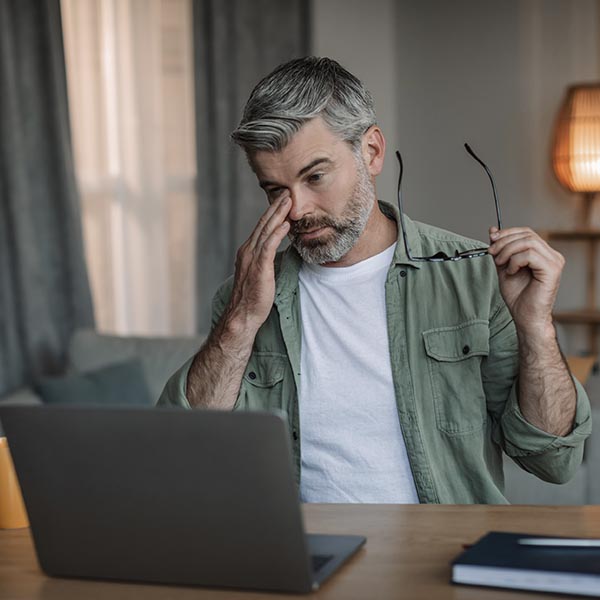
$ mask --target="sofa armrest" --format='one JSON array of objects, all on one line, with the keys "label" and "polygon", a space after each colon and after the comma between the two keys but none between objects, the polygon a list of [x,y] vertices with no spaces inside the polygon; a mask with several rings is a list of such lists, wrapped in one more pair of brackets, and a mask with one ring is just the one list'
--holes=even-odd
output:
[{"label": "sofa armrest", "polygon": [[69,369],[74,372],[85,372],[134,358],[139,358],[153,401],[157,401],[167,381],[175,371],[200,349],[205,337],[201,335],[190,337],[156,337],[120,336],[101,334],[91,330],[78,330],[73,334],[69,347]]}]

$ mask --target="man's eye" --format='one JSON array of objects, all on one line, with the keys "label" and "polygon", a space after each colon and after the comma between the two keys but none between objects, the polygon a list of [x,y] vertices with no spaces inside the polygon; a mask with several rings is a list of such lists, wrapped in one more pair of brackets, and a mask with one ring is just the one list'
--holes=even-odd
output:
[{"label": "man's eye", "polygon": [[317,183],[321,181],[323,177],[323,174],[321,173],[313,173],[308,177],[308,181],[311,183]]},{"label": "man's eye", "polygon": [[267,189],[267,194],[269,198],[269,199],[273,200],[277,198],[283,192],[283,188],[272,188],[268,190]]}]

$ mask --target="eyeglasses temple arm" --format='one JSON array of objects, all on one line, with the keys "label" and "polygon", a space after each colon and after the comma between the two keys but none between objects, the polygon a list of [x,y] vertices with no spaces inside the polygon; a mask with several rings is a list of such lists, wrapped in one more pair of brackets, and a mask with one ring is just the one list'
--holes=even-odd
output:
[{"label": "eyeglasses temple arm", "polygon": [[502,225],[500,209],[498,201],[495,183],[491,173],[488,168],[486,164],[478,157],[467,143],[465,143],[464,146],[467,152],[483,167],[487,174],[490,180],[492,187],[494,198],[496,211],[497,215],[498,229],[500,230],[502,229]]},{"label": "eyeglasses temple arm", "polygon": [[403,162],[399,151],[396,151],[396,155],[399,162],[400,170],[398,182],[398,202],[400,214],[401,226],[404,244],[406,253],[409,260],[413,260],[413,257],[411,253],[407,238],[405,221],[402,200],[401,184],[402,180],[403,172]]}]

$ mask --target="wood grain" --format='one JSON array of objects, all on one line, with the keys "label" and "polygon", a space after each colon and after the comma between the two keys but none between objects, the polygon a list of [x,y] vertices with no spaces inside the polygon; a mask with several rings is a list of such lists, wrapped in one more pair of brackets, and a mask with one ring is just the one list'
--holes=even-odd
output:
[{"label": "wood grain", "polygon": [[[462,551],[463,544],[471,543],[488,531],[495,530],[540,534],[600,537],[600,506],[551,507],[547,506],[349,505],[308,505],[304,507],[306,530],[317,533],[362,534],[368,537],[366,546],[319,591],[310,597],[315,599],[373,600],[396,598],[432,600],[441,599],[464,600],[522,600],[548,599],[548,595],[450,585],[450,561]],[[15,600],[78,600],[181,599],[206,600],[299,598],[298,596],[197,588],[59,579],[46,577],[38,568],[29,529],[0,531],[0,597]]]}]

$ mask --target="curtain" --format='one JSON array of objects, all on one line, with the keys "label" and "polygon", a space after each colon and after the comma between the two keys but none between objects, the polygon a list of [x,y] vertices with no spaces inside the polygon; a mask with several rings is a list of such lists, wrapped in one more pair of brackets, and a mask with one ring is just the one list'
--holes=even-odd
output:
[{"label": "curtain", "polygon": [[40,374],[57,372],[62,369],[68,340],[75,327],[93,325],[93,313],[84,260],[78,203],[71,151],[59,0],[3,0],[0,4],[0,395],[29,382]]},{"label": "curtain", "polygon": [[194,95],[191,0],[61,0],[74,154],[81,199],[84,239],[98,331],[125,335],[158,335],[191,334],[195,332],[195,247],[196,181]]},{"label": "curtain", "polygon": [[282,62],[306,55],[309,48],[309,0],[194,0],[194,40],[196,107],[196,136],[198,169],[197,261],[197,324],[199,331],[204,332],[209,328],[211,299],[219,284],[233,272],[236,250],[248,236],[266,207],[265,198],[247,164],[244,155],[229,140],[229,135],[239,122],[245,102],[256,83]]}]

